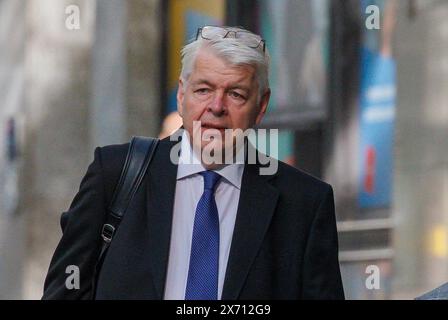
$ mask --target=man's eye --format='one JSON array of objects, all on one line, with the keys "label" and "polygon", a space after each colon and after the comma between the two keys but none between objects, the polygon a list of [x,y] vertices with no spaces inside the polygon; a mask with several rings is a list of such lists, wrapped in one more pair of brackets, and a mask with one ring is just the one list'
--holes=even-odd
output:
[{"label": "man's eye", "polygon": [[207,94],[210,90],[207,88],[199,88],[201,89],[197,89],[195,92],[199,94]]},{"label": "man's eye", "polygon": [[231,91],[229,94],[230,96],[234,98],[239,99],[245,100],[246,98],[242,95],[235,91]]}]

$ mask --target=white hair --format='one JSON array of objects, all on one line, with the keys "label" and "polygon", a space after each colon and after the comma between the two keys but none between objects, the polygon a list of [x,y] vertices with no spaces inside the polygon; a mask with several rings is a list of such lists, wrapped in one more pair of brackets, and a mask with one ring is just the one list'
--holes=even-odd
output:
[{"label": "white hair", "polygon": [[[200,49],[205,48],[209,49],[219,57],[232,65],[238,66],[247,65],[254,67],[259,89],[259,97],[269,89],[269,70],[270,58],[267,47],[263,53],[262,44],[257,48],[251,48],[248,44],[246,38],[216,37],[210,40],[206,40],[199,36],[197,40],[190,43],[184,46],[181,51],[182,59],[182,64],[181,77],[184,82],[188,82],[188,78],[193,70],[195,60]],[[247,32],[249,31],[239,28],[231,27],[226,29],[233,31]]]}]

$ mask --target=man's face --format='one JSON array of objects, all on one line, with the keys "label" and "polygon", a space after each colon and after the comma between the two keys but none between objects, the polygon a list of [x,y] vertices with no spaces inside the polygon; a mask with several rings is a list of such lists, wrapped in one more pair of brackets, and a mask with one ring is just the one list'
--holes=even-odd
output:
[{"label": "man's face", "polygon": [[[240,129],[244,131],[261,122],[265,113],[270,94],[269,90],[258,100],[258,82],[256,78],[255,68],[250,66],[235,66],[216,56],[212,51],[205,49],[199,49],[192,72],[186,82],[180,79],[177,97],[178,110],[183,119],[183,124],[192,139],[193,135],[193,121],[201,121],[201,135],[204,139],[203,133],[208,129],[217,129],[221,134],[222,151],[234,143],[231,141],[225,141],[224,129]],[[210,141],[201,139],[201,151]]]}]

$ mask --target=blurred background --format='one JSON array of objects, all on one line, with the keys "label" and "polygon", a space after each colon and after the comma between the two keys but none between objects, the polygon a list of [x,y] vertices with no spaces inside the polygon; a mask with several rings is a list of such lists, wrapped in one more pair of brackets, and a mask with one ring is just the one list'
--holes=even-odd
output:
[{"label": "blurred background", "polygon": [[239,25],[261,34],[265,38],[272,57],[271,85],[273,92],[268,114],[260,127],[280,129],[279,158],[331,183],[335,191],[342,273],[346,296],[350,299],[412,299],[448,280],[448,89],[448,2],[443,0],[103,0],[0,0],[0,299],[40,299],[51,256],[61,236],[59,221],[61,213],[68,209],[97,146],[128,142],[133,135],[164,136],[181,125],[175,111],[175,95],[180,67],[180,47],[196,35],[196,29],[203,25]]}]

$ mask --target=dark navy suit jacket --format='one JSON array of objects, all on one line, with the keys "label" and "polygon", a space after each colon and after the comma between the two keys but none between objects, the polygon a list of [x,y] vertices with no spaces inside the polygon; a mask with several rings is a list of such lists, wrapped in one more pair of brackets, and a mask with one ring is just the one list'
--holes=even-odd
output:
[{"label": "dark navy suit jacket", "polygon": [[[279,161],[277,173],[267,176],[259,174],[261,163],[255,164],[245,164],[235,226],[222,295],[222,300],[243,299],[343,299],[344,295],[338,260],[338,243],[334,207],[333,192],[330,185]],[[172,216],[176,182],[177,166],[170,161],[170,151],[175,142],[166,138],[161,140],[145,177],[114,237],[99,274],[96,299],[163,299],[169,253]],[[96,148],[92,162],[69,209],[61,216],[62,237],[54,253],[44,285],[43,299],[89,299],[92,295],[91,282],[94,268],[100,249],[100,236],[106,213],[106,209],[118,180],[126,155],[129,143]],[[80,271],[80,289],[67,289],[65,283],[68,276],[65,269],[70,265],[78,266]]]}]

